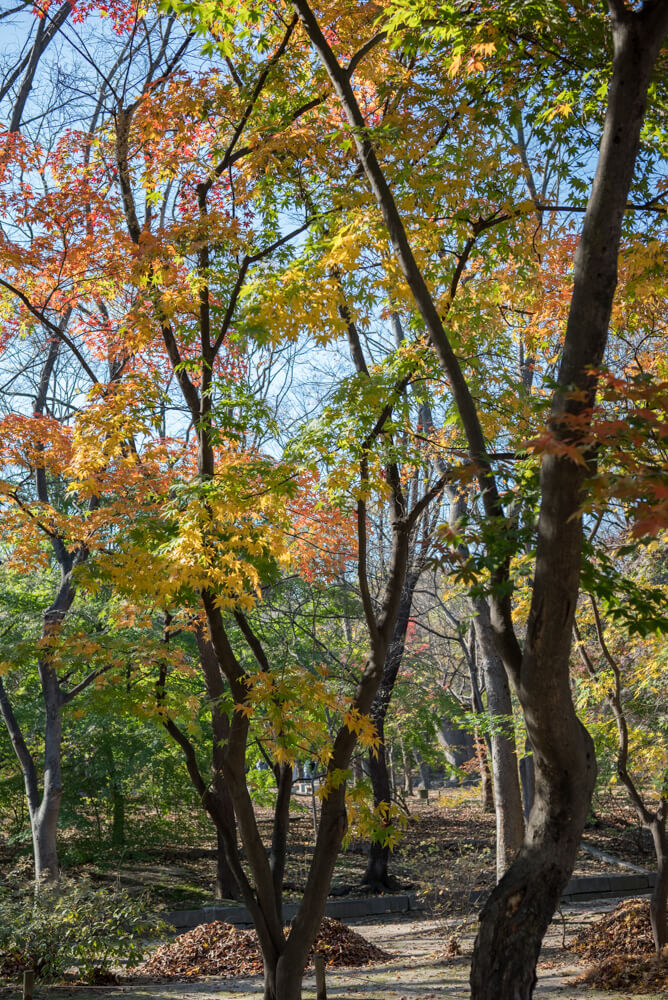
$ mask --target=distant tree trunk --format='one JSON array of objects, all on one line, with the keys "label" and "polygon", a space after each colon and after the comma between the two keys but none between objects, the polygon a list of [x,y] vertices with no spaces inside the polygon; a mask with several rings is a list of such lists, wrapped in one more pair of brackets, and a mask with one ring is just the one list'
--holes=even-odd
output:
[{"label": "distant tree trunk", "polygon": [[[473,734],[476,758],[478,762],[481,784],[481,806],[486,813],[495,811],[494,797],[489,762],[489,743],[481,734],[478,728],[474,728]],[[471,708],[474,715],[482,714],[484,710],[477,673],[477,653],[475,633],[475,628],[471,626],[468,643],[465,649],[471,687]]]},{"label": "distant tree trunk", "polygon": [[[402,660],[414,592],[420,575],[416,570],[406,575],[391,642],[385,661],[381,685],[373,703],[370,715],[381,742],[377,754],[370,752],[367,761],[373,792],[374,807],[378,808],[382,803],[390,804],[392,800],[391,785],[388,771],[387,756],[384,734],[384,723],[393,692],[397,674]],[[363,884],[377,890],[398,888],[399,884],[388,872],[390,849],[377,841],[371,841],[369,848],[367,866],[363,880]]]},{"label": "distant tree trunk", "polygon": [[423,760],[421,756],[418,753],[418,768],[420,773],[420,777],[423,787],[427,791],[429,791],[431,787],[431,766]]},{"label": "distant tree trunk", "polygon": [[406,751],[405,741],[401,739],[400,744],[404,782],[404,791],[406,795],[411,796],[413,795],[413,788],[411,768],[411,761],[410,752]]},{"label": "distant tree trunk", "polygon": [[650,902],[650,919],[655,947],[658,955],[668,943],[668,919],[667,915],[668,897],[668,837],[666,831],[666,820],[668,813],[668,800],[663,798],[661,814],[655,818],[650,827],[653,839],[657,861],[657,879]]},{"label": "distant tree trunk", "polygon": [[486,601],[477,599],[474,603],[476,617],[473,622],[487,694],[487,708],[493,727],[490,737],[495,811],[496,815],[496,867],[497,881],[501,878],[520,849],[524,836],[524,821],[513,722],[513,710],[509,682],[505,668],[497,650],[491,625],[489,608]]}]

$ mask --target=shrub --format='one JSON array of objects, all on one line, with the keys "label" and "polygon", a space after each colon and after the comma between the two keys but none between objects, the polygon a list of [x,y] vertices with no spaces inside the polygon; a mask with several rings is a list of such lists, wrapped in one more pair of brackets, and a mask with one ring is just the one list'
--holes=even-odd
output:
[{"label": "shrub", "polygon": [[80,977],[88,981],[100,981],[113,963],[124,962],[134,965],[141,961],[147,937],[161,932],[165,927],[156,917],[146,915],[146,900],[142,897],[133,897],[119,888],[95,888],[87,881],[63,882],[53,885],[42,885],[36,895],[32,889],[4,886],[0,891],[0,976],[14,977],[25,969],[34,969],[37,977],[43,981],[61,980],[68,969],[76,967]]}]

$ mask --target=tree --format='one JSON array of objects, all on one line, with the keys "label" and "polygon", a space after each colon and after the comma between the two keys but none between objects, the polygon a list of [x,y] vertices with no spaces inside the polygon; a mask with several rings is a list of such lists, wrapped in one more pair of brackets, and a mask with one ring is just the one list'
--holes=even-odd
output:
[{"label": "tree", "polygon": [[[595,773],[593,746],[575,714],[568,685],[572,622],[579,585],[582,540],[581,511],[587,467],[563,452],[563,447],[577,449],[583,434],[574,422],[589,423],[596,390],[596,370],[604,354],[616,281],[622,220],[632,181],[652,73],[668,27],[668,3],[651,2],[634,11],[616,0],[609,6],[614,58],[598,165],[576,254],[573,292],[550,421],[551,433],[560,452],[544,455],[541,470],[541,503],[533,590],[524,653],[517,642],[508,594],[503,592],[509,564],[497,566],[492,575],[492,623],[500,651],[524,711],[536,769],[536,793],[525,841],[518,857],[487,901],[481,919],[471,978],[474,997],[532,996],[540,942],[572,868],[587,812]],[[295,8],[328,74],[350,126],[357,153],[387,227],[392,246],[435,349],[448,376],[477,470],[487,516],[493,523],[503,521],[504,514],[475,404],[415,256],[351,84],[306,0],[294,0]]]}]

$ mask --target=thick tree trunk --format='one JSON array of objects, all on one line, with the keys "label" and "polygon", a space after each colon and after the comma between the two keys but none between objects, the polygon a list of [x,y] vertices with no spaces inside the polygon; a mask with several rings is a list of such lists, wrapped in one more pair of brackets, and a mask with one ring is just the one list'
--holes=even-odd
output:
[{"label": "thick tree trunk", "polygon": [[496,865],[497,881],[501,878],[519,851],[524,837],[524,822],[513,721],[513,711],[510,687],[506,671],[495,645],[488,605],[483,599],[474,602],[475,611],[474,628],[480,656],[481,669],[484,677],[487,697],[487,708],[493,728],[490,734],[494,799],[496,819]]},{"label": "thick tree trunk", "polygon": [[[225,851],[225,840],[222,832],[218,827],[216,831],[217,837],[215,900],[224,900],[237,899],[239,895],[239,890],[235,879],[228,862]],[[232,819],[232,828],[234,824]]]}]

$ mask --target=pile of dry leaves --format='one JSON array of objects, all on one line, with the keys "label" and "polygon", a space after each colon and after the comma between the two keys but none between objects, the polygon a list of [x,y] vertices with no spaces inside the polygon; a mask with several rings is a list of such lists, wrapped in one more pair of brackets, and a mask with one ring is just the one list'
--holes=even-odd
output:
[{"label": "pile of dry leaves", "polygon": [[[260,948],[255,931],[241,929],[229,924],[217,921],[199,926],[161,947],[136,969],[135,973],[153,978],[188,979],[204,976],[234,978],[261,974],[263,970]],[[325,917],[311,952],[311,959],[315,952],[322,954],[327,965],[345,967],[363,966],[386,961],[392,957],[337,920]]]},{"label": "pile of dry leaves", "polygon": [[612,990],[624,990],[629,994],[660,991],[668,987],[668,950],[664,949],[662,956],[658,957],[655,952],[650,923],[648,899],[634,898],[623,901],[610,913],[587,927],[571,944],[571,949],[594,964],[578,982],[594,988]]}]

